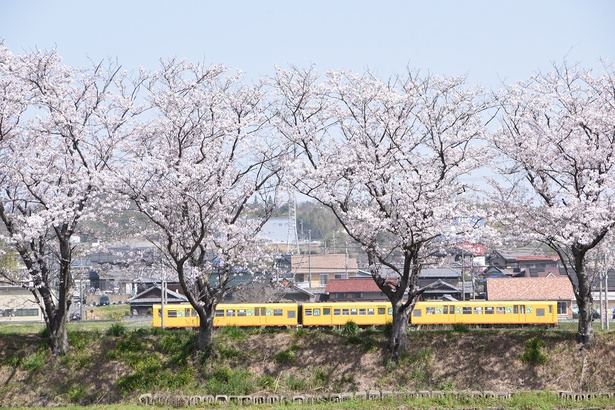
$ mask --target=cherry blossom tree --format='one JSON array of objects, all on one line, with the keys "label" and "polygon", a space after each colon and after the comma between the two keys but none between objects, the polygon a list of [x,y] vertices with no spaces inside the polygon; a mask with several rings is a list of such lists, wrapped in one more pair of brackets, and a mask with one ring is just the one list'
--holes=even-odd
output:
[{"label": "cherry blossom tree", "polygon": [[467,205],[463,192],[471,187],[460,179],[481,165],[481,153],[471,142],[483,135],[484,126],[481,120],[482,104],[477,100],[478,91],[464,86],[464,78],[423,77],[410,71],[384,82],[372,75],[360,75],[343,71],[327,73],[326,81],[320,82],[314,69],[294,70],[278,70],[274,81],[277,111],[274,120],[279,132],[294,143],[300,162],[295,165],[295,185],[300,192],[322,203],[333,211],[347,232],[366,252],[372,277],[391,302],[393,309],[392,333],[388,345],[388,352],[394,360],[408,351],[407,328],[411,311],[425,289],[418,286],[418,279],[421,268],[432,260],[446,238],[445,227],[450,227],[454,218],[466,215]]},{"label": "cherry blossom tree", "polygon": [[592,315],[592,284],[597,273],[587,262],[596,258],[596,248],[615,224],[615,75],[612,66],[606,66],[604,74],[596,76],[592,71],[564,64],[550,73],[535,75],[530,80],[506,87],[497,93],[496,100],[500,110],[501,127],[491,135],[492,145],[499,157],[498,170],[502,178],[493,182],[497,193],[494,197],[498,204],[495,219],[509,228],[509,233],[519,238],[538,240],[546,244],[559,254],[572,285],[579,310],[578,341],[589,347],[593,340]]},{"label": "cherry blossom tree", "polygon": [[116,143],[128,132],[134,95],[127,92],[124,75],[115,64],[98,65],[87,71],[63,66],[58,55],[53,51],[38,51],[16,56],[3,45],[0,49],[0,152],[1,170],[0,218],[6,229],[2,239],[18,252],[25,267],[25,274],[6,269],[3,273],[4,278],[29,289],[42,310],[49,336],[49,343],[54,355],[65,355],[68,350],[66,322],[74,286],[71,263],[80,221],[102,215],[108,203],[100,194],[107,164],[114,159]]},{"label": "cherry blossom tree", "polygon": [[[163,63],[162,69],[153,75],[149,84],[149,101],[151,118],[125,148],[131,159],[128,167],[117,169],[123,192],[132,200],[139,212],[146,216],[153,228],[146,233],[163,254],[165,263],[173,269],[200,321],[197,349],[206,352],[211,344],[215,308],[232,286],[231,282],[238,272],[253,273],[268,259],[259,252],[255,243],[256,235],[275,205],[265,200],[270,194],[274,198],[280,166],[281,145],[273,143],[267,134],[263,93],[260,85],[249,86],[241,83],[241,75],[221,66],[206,67],[200,64],[171,61]],[[267,206],[259,218],[246,218],[247,205],[256,199]]]}]

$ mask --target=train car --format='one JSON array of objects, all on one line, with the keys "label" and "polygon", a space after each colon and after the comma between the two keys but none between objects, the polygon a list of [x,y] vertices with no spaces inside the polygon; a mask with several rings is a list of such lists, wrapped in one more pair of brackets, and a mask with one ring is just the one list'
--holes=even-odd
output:
[{"label": "train car", "polygon": [[460,324],[494,326],[539,325],[555,326],[558,322],[556,301],[478,301],[474,300],[453,302],[441,301],[429,301],[417,302],[411,316],[411,324],[416,325],[439,325]]},{"label": "train car", "polygon": [[215,311],[214,327],[225,326],[297,326],[299,323],[299,305],[295,303],[255,303],[253,304],[244,303],[240,304],[218,304]]},{"label": "train car", "polygon": [[[222,303],[217,305],[215,312],[214,327],[229,326],[297,326],[299,318],[299,306],[295,303],[281,303],[229,304]],[[174,328],[199,327],[199,318],[195,310],[189,304],[166,304],[164,308],[164,328]],[[153,305],[153,327],[162,327],[161,304]]]},{"label": "train car", "polygon": [[388,322],[392,322],[392,308],[390,302],[358,302],[324,302],[302,303],[301,308],[302,315],[300,323],[304,326],[341,326],[351,321],[360,326],[379,325],[383,325]]}]

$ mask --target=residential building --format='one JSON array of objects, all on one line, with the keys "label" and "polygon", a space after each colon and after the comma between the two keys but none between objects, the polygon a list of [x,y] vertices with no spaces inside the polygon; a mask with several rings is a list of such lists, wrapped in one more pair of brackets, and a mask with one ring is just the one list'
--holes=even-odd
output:
[{"label": "residential building", "polygon": [[572,306],[575,299],[571,282],[565,277],[519,277],[517,278],[490,278],[486,280],[486,288],[487,300],[499,301],[514,300],[528,301],[547,300],[557,301],[558,316],[565,318],[572,318]]}]

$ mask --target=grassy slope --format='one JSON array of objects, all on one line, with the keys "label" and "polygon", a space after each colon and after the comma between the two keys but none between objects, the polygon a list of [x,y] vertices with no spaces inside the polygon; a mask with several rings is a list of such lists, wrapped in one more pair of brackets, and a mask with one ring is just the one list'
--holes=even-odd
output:
[{"label": "grassy slope", "polygon": [[380,331],[366,330],[358,334],[344,334],[338,331],[308,330],[278,332],[231,329],[223,329],[216,334],[216,347],[209,357],[193,355],[194,331],[153,331],[148,328],[128,328],[118,322],[70,324],[71,354],[61,359],[51,359],[43,339],[30,332],[9,332],[4,324],[0,336],[0,406],[78,404],[134,402],[140,393],[166,392],[170,394],[248,394],[252,393],[335,392],[371,389],[394,390],[460,390],[509,391],[562,390],[614,392],[615,332],[598,334],[596,346],[589,352],[580,351],[574,340],[574,330],[475,330],[460,333],[447,330],[411,332],[410,337],[411,353],[397,365],[383,361],[382,349],[387,339]]}]

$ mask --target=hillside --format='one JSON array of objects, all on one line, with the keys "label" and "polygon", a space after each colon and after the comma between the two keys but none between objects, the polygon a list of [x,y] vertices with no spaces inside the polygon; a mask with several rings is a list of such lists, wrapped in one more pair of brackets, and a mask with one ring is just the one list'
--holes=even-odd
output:
[{"label": "hillside", "polygon": [[417,331],[410,334],[411,353],[397,365],[382,360],[382,351],[386,338],[380,331],[365,330],[355,334],[329,330],[251,331],[225,329],[217,332],[215,349],[209,357],[194,355],[192,349],[195,333],[190,331],[156,331],[144,328],[133,330],[116,323],[106,331],[74,331],[70,333],[71,352],[67,357],[55,360],[50,357],[43,339],[36,335],[0,334],[0,406],[55,406],[65,404],[135,403],[141,393],[168,392],[172,394],[229,394],[315,392],[342,392],[372,389],[401,391],[408,390],[438,390],[527,391],[532,390],[614,392],[615,332],[598,334],[596,346],[588,352],[580,351],[571,331],[503,330],[474,330],[459,333],[448,330]]}]

